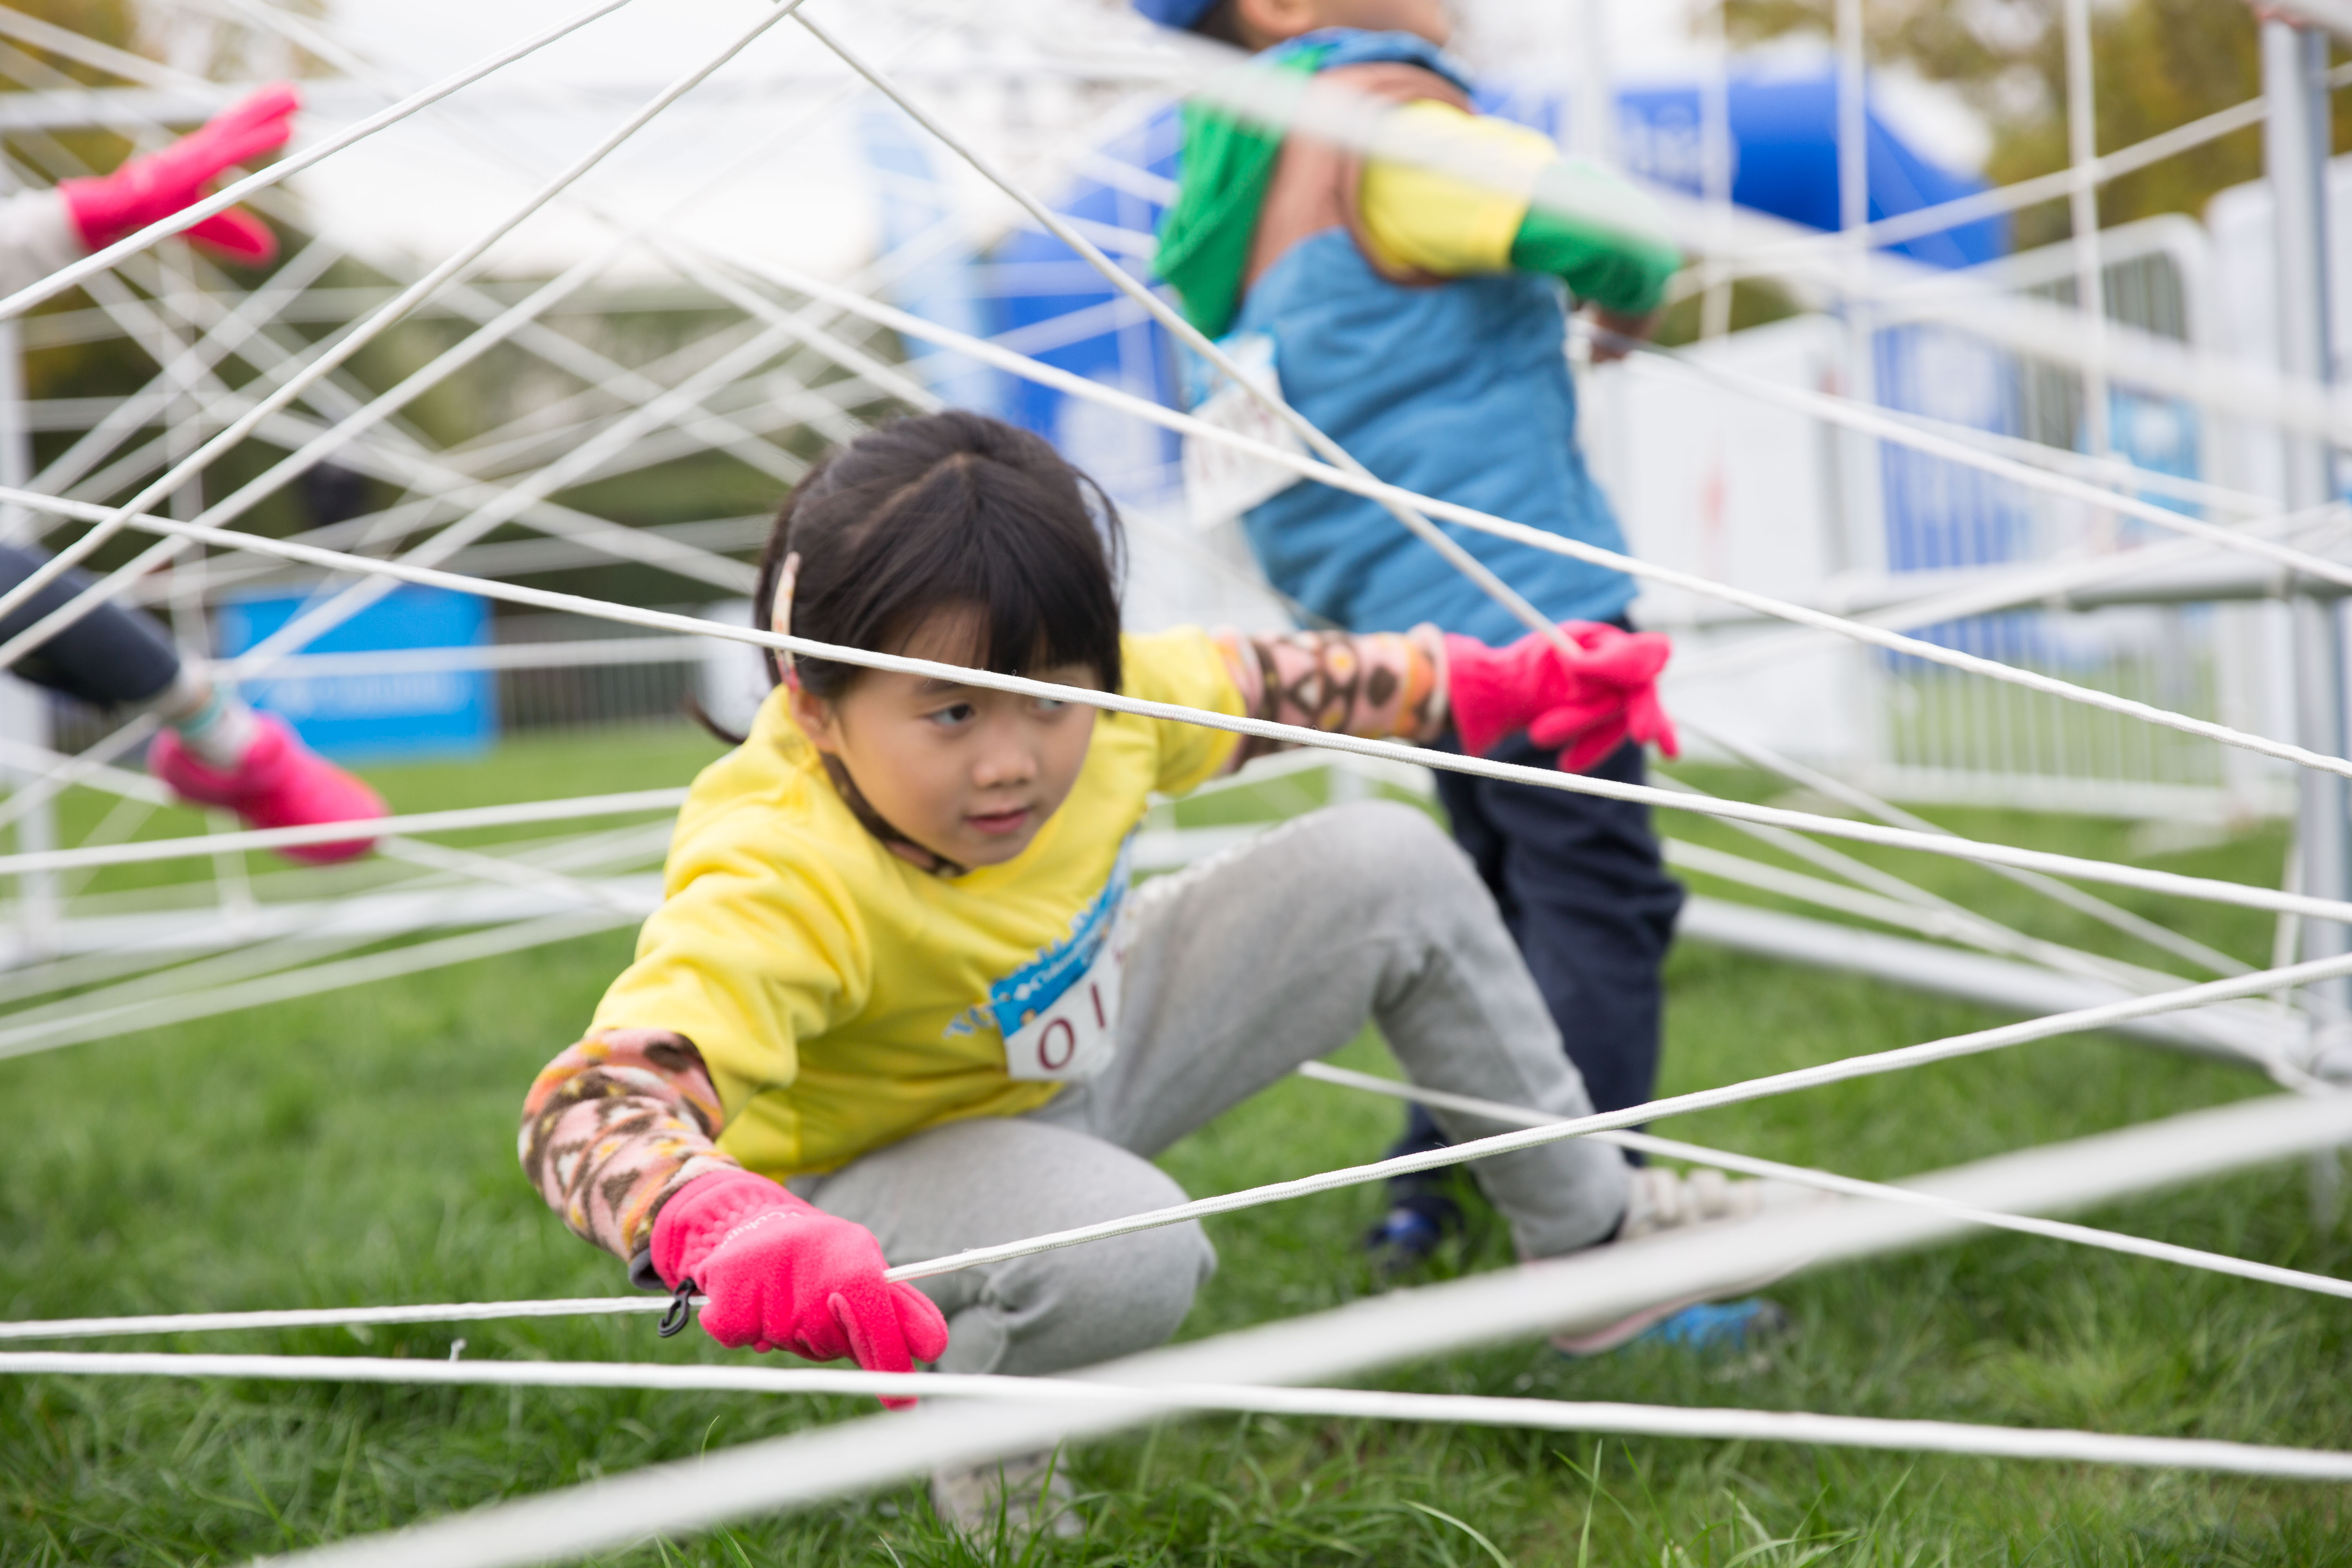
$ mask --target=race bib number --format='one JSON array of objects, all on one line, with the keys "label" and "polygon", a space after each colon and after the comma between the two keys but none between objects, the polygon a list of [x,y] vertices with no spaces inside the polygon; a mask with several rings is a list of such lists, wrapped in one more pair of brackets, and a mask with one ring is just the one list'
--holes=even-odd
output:
[{"label": "race bib number", "polygon": [[1125,952],[1124,932],[1115,932],[1103,944],[1093,963],[1051,1004],[1005,1038],[1007,1071],[1014,1079],[1080,1082],[1095,1078],[1116,1055]]},{"label": "race bib number", "polygon": [[1018,1080],[1078,1082],[1096,1077],[1115,1056],[1128,936],[1126,921],[1134,839],[1132,834],[1119,852],[1101,890],[1074,919],[1069,935],[1036,953],[1017,971],[992,984],[986,1004],[975,1016],[993,1022],[1003,1042],[1007,1074]]},{"label": "race bib number", "polygon": [[[1187,434],[1182,443],[1182,467],[1190,519],[1196,527],[1208,530],[1236,518],[1302,480],[1298,472],[1211,438]],[[1217,427],[1302,456],[1307,451],[1293,430],[1244,387],[1223,380],[1217,390],[1192,411],[1194,417]],[[1252,384],[1278,398],[1283,395],[1271,337],[1252,333],[1229,341],[1223,345]]]}]

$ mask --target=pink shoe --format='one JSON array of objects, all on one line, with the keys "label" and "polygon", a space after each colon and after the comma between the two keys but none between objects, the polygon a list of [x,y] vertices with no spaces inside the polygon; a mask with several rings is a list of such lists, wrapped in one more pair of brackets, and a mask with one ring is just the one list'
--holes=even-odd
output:
[{"label": "pink shoe", "polygon": [[[221,771],[200,761],[188,751],[176,732],[165,727],[150,744],[148,770],[189,803],[231,808],[252,828],[268,828],[374,819],[387,816],[387,807],[372,787],[310,751],[283,721],[268,713],[255,714],[259,733],[236,770]],[[373,837],[283,847],[278,853],[311,864],[335,863],[369,853],[375,841]]]}]

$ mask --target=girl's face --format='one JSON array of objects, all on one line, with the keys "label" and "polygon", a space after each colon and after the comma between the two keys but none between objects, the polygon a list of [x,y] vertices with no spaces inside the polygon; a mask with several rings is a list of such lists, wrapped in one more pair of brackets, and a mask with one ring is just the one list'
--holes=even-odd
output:
[{"label": "girl's face", "polygon": [[[794,720],[818,750],[838,759],[874,810],[903,834],[936,855],[968,867],[999,864],[1017,857],[1067,797],[1086,758],[1096,710],[894,672],[865,671],[836,700],[826,700],[797,689],[791,697]],[[980,628],[976,614],[935,616],[892,653],[945,663],[971,665]],[[1065,666],[1034,671],[1038,680],[1097,689],[1099,676],[1087,666]]]}]

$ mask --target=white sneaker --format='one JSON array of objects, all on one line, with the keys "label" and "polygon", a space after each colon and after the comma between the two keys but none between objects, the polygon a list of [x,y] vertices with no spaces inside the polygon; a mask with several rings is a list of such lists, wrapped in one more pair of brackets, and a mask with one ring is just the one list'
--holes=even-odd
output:
[{"label": "white sneaker", "polygon": [[[1679,1173],[1655,1165],[1632,1167],[1629,1205],[1611,1244],[1628,1242],[1667,1231],[1835,1201],[1834,1193],[1776,1179],[1736,1179],[1707,1166]],[[1714,1290],[1656,1303],[1594,1331],[1552,1336],[1551,1344],[1564,1354],[1583,1357],[1612,1350],[1691,1308],[1727,1297],[1743,1296],[1784,1276],[1799,1265],[1794,1260],[1766,1274]]]},{"label": "white sneaker", "polygon": [[1614,1239],[1626,1242],[1663,1231],[1726,1219],[1748,1218],[1765,1211],[1800,1206],[1833,1196],[1819,1189],[1772,1179],[1735,1179],[1717,1170],[1703,1167],[1679,1173],[1655,1165],[1632,1167],[1630,1201]]},{"label": "white sneaker", "polygon": [[1005,1539],[1014,1544],[1043,1531],[1057,1539],[1074,1539],[1084,1533],[1084,1522],[1075,1510],[1076,1492],[1063,1462],[1050,1450],[933,1471],[929,1496],[936,1518],[970,1542],[981,1545],[995,1541],[1001,1520]]}]

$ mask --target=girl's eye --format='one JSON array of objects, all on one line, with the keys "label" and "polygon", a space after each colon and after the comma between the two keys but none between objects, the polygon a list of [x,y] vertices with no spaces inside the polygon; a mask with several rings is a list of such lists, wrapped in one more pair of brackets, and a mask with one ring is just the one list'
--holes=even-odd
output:
[{"label": "girl's eye", "polygon": [[954,703],[935,710],[927,715],[932,721],[943,727],[954,727],[963,724],[974,716],[976,710],[971,703]]},{"label": "girl's eye", "polygon": [[1071,705],[1065,700],[1034,699],[1033,702],[1034,710],[1041,715],[1051,716],[1066,710]]}]

